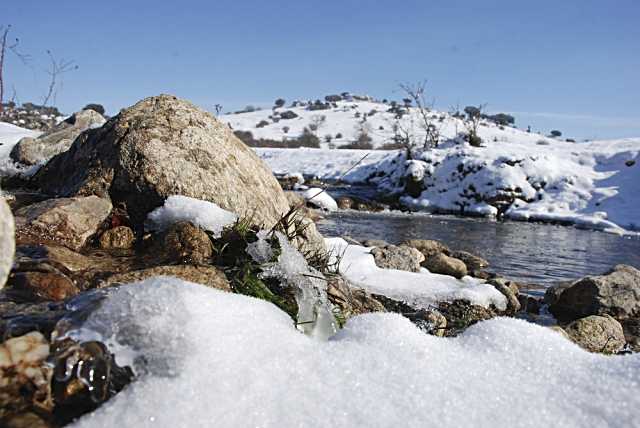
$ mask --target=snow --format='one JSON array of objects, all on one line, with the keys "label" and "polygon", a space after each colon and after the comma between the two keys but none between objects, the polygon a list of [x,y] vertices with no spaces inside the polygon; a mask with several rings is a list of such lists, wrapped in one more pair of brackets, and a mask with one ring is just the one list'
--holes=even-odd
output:
[{"label": "snow", "polygon": [[201,227],[205,230],[212,232],[215,237],[219,237],[224,227],[234,223],[237,219],[237,215],[231,212],[224,210],[214,203],[180,195],[172,195],[167,198],[163,206],[156,209],[149,214],[145,226],[148,230],[164,230],[172,224],[177,222],[186,221]]},{"label": "snow", "polygon": [[371,248],[350,244],[341,238],[325,238],[326,245],[334,258],[340,258],[339,272],[355,285],[375,294],[381,294],[394,299],[402,301],[416,308],[427,309],[436,305],[440,302],[461,299],[467,300],[474,304],[486,307],[493,305],[503,311],[506,307],[506,298],[492,286],[479,279],[467,276],[459,280],[451,276],[430,273],[426,268],[417,273],[390,269],[383,269],[376,266],[374,256],[370,254]]},{"label": "snow", "polygon": [[[149,358],[137,359],[139,379],[105,404],[72,424],[76,427],[167,427],[182,426],[339,427],[437,426],[442,427],[532,427],[637,426],[640,406],[640,355],[610,357],[588,353],[551,330],[515,319],[499,318],[475,324],[456,339],[428,336],[398,314],[371,314],[354,317],[332,340],[321,342],[299,333],[288,316],[267,302],[169,278],[156,278],[117,289],[87,322],[98,336],[105,335],[108,343],[118,342]],[[108,329],[101,322],[112,323]]]},{"label": "snow", "polygon": [[27,137],[36,138],[41,132],[26,129],[4,122],[0,122],[0,176],[6,176],[15,175],[19,173],[23,173],[27,175],[37,170],[39,166],[27,168],[20,168],[11,160],[10,155],[11,151],[20,139]]},{"label": "snow", "polygon": [[318,188],[310,188],[302,193],[303,198],[309,203],[317,207],[330,212],[338,210],[337,202],[326,192],[322,189]]}]

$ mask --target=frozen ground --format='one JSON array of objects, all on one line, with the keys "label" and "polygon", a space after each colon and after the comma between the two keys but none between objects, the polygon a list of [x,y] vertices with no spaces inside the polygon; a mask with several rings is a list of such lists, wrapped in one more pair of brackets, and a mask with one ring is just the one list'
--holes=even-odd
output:
[{"label": "frozen ground", "polygon": [[[147,373],[96,411],[76,421],[75,427],[172,427],[176,426],[275,427],[387,427],[391,426],[486,427],[573,427],[596,426],[623,427],[637,426],[640,406],[640,355],[609,357],[587,353],[551,330],[515,319],[500,318],[478,323],[456,338],[440,338],[424,334],[407,320],[396,314],[372,314],[355,317],[332,339],[322,342],[300,333],[286,315],[270,303],[168,278],[157,278],[118,289],[87,322],[107,343],[119,342],[121,353],[134,346],[130,354],[153,357],[138,360],[139,373]],[[108,320],[110,327],[102,329],[100,320]]]}]

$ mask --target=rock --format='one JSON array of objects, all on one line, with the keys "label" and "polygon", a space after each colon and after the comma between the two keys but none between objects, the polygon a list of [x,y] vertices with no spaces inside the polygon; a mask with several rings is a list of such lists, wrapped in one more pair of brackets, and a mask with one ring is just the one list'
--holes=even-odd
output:
[{"label": "rock", "polygon": [[609,354],[617,353],[624,347],[626,342],[623,330],[621,324],[612,317],[608,315],[601,316],[593,315],[572,322],[567,326],[564,329],[572,340],[577,344],[588,351]]},{"label": "rock", "polygon": [[463,300],[456,300],[452,302],[440,302],[438,306],[438,310],[447,320],[447,328],[445,332],[445,337],[456,336],[465,330],[470,326],[477,323],[477,322],[490,319],[498,315],[493,307],[487,308],[471,304],[467,301]]},{"label": "rock", "polygon": [[450,252],[449,248],[445,245],[437,241],[433,240],[425,240],[414,239],[405,241],[400,245],[403,245],[415,248],[423,254],[427,258],[439,253],[444,253],[442,254],[448,255]]},{"label": "rock", "polygon": [[621,321],[626,341],[634,352],[640,352],[640,318],[629,318]]},{"label": "rock", "polygon": [[464,262],[468,270],[473,272],[480,271],[485,268],[489,266],[489,262],[485,259],[481,257],[477,256],[465,251],[452,251],[449,256],[456,258]]},{"label": "rock", "polygon": [[112,207],[109,201],[96,196],[52,199],[27,206],[16,211],[16,218],[17,234],[20,238],[28,240],[33,238],[37,241],[51,241],[60,243],[72,249],[77,250],[83,247],[91,236],[95,234],[100,226],[108,216]]},{"label": "rock", "polygon": [[385,312],[385,308],[381,303],[368,293],[361,289],[352,287],[343,277],[339,276],[329,277],[327,288],[327,295],[331,303],[339,308],[342,314],[346,320],[356,315],[373,312]]},{"label": "rock", "polygon": [[97,195],[110,198],[114,204],[125,206],[134,224],[141,225],[149,212],[162,205],[168,196],[178,194],[213,202],[222,208],[251,219],[257,224],[273,227],[288,209],[287,200],[280,186],[269,169],[254,152],[235,137],[227,125],[220,122],[213,116],[190,103],[169,95],[161,95],[143,100],[112,118],[101,128],[82,134],[68,151],[55,157],[37,173],[34,179],[45,192],[62,196]]},{"label": "rock", "polygon": [[174,265],[169,266],[159,266],[146,269],[113,275],[100,283],[98,287],[103,287],[118,283],[122,284],[141,281],[148,278],[156,276],[169,276],[204,285],[224,291],[232,292],[229,282],[223,272],[213,266]]},{"label": "rock", "polygon": [[571,340],[571,338],[563,328],[559,326],[555,325],[553,326],[549,326],[548,328],[560,334],[565,338],[568,340]]},{"label": "rock", "polygon": [[522,310],[528,313],[535,314],[539,314],[542,306],[540,300],[535,298],[531,296],[528,296],[524,294],[518,294],[518,299],[520,306]]},{"label": "rock", "polygon": [[56,155],[64,152],[69,149],[76,138],[83,132],[89,129],[101,126],[105,123],[105,118],[94,110],[83,110],[76,113],[66,120],[62,122],[51,130],[35,138],[26,137],[20,140],[13,148],[10,154],[11,158],[15,161],[27,165],[34,165],[44,163]]},{"label": "rock", "polygon": [[0,344],[0,426],[8,426],[10,420],[16,427],[20,415],[34,411],[51,411],[53,407],[50,385],[52,377],[52,371],[45,361],[49,354],[49,344],[40,332],[31,332],[22,336],[9,339]]},{"label": "rock", "polygon": [[119,226],[106,230],[101,236],[99,241],[101,249],[128,249],[132,247],[135,240],[134,232],[128,226]]},{"label": "rock", "polygon": [[626,265],[616,265],[613,270],[604,275],[586,277],[575,282],[562,291],[555,303],[550,306],[550,312],[560,320],[567,321],[591,315],[603,315],[607,314],[619,320],[630,318],[640,318],[640,270]]},{"label": "rock", "polygon": [[404,313],[403,315],[412,321],[419,328],[429,334],[440,337],[444,337],[447,329],[447,321],[446,317],[436,310],[419,310],[414,313]]},{"label": "rock", "polygon": [[61,301],[76,295],[80,292],[73,282],[73,281],[61,272],[46,272],[30,271],[28,272],[19,272],[14,274],[10,277],[9,284],[12,290],[21,293],[26,296],[33,297],[49,301]]},{"label": "rock", "polygon": [[336,200],[339,210],[344,210],[351,209],[354,204],[353,200],[351,198],[343,196],[344,197],[340,197]]},{"label": "rock", "polygon": [[4,198],[0,196],[0,289],[2,289],[5,284],[12,266],[15,252],[15,229],[14,218],[12,213]]},{"label": "rock", "polygon": [[465,263],[460,260],[446,255],[442,253],[438,253],[425,259],[422,266],[428,269],[432,273],[434,273],[453,276],[459,279],[468,274]]},{"label": "rock", "polygon": [[494,278],[489,280],[488,279],[488,283],[494,286],[498,291],[504,295],[507,301],[507,313],[513,314],[521,309],[521,305],[518,298],[518,288],[516,284],[511,281],[506,280],[502,278]]},{"label": "rock", "polygon": [[152,252],[163,255],[164,260],[169,261],[177,261],[194,264],[206,264],[210,259],[213,253],[213,246],[211,240],[205,231],[189,222],[179,222],[173,224],[163,232],[161,232],[157,238]]},{"label": "rock", "polygon": [[555,304],[558,300],[561,293],[573,284],[570,282],[563,282],[552,286],[546,289],[543,299],[544,303],[550,306]]},{"label": "rock", "polygon": [[390,245],[392,245],[387,242],[383,240],[375,239],[370,239],[363,241],[362,245],[369,248],[374,247],[385,247]]},{"label": "rock", "polygon": [[378,267],[385,269],[393,269],[414,272],[419,272],[421,268],[420,263],[423,261],[424,257],[419,251],[414,248],[405,246],[386,245],[372,248],[371,253],[374,257],[375,262]]}]

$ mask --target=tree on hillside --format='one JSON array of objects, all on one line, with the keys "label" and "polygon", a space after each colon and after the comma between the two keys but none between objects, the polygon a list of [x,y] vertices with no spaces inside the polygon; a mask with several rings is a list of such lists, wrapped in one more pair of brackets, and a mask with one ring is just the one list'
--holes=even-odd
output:
[{"label": "tree on hillside", "polygon": [[[17,38],[12,42],[8,41],[8,37],[11,29],[11,25],[0,26],[0,114],[3,110],[4,94],[4,85],[5,83],[4,68],[7,51],[13,54],[22,62],[26,65],[29,59],[29,56],[18,52],[19,39]],[[14,98],[15,96],[15,88],[14,90]]]},{"label": "tree on hillside", "polygon": [[78,67],[73,60],[65,60],[63,59],[57,60],[51,51],[47,49],[47,54],[49,57],[50,65],[46,72],[50,77],[49,85],[47,92],[43,98],[43,106],[47,105],[49,101],[53,98],[54,103],[57,96],[58,92],[62,87],[62,76],[67,73],[78,69]]},{"label": "tree on hillside", "polygon": [[[421,121],[421,125],[425,133],[423,148],[426,149],[434,148],[438,147],[440,136],[440,132],[437,126],[433,123],[429,117],[430,106],[428,106],[425,100],[426,79],[415,84],[399,84],[400,88],[409,96],[409,101],[413,100],[419,115]],[[407,105],[406,100],[404,105]]]},{"label": "tree on hillside", "polygon": [[551,137],[557,138],[562,136],[562,132],[558,130],[552,130],[550,133]]},{"label": "tree on hillside", "polygon": [[468,116],[468,120],[464,122],[467,129],[467,133],[466,137],[469,144],[475,147],[480,147],[482,143],[482,139],[478,134],[478,129],[480,121],[483,116],[482,110],[486,108],[486,104],[482,104],[476,107],[474,106],[469,106],[465,107],[464,111]]},{"label": "tree on hillside", "polygon": [[284,106],[286,102],[285,99],[281,98],[277,98],[279,99],[276,99],[274,104],[276,108],[280,108]]}]

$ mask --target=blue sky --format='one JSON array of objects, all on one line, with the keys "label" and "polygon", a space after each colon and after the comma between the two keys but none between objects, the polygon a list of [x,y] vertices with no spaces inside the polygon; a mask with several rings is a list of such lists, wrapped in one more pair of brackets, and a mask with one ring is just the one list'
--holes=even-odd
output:
[{"label": "blue sky", "polygon": [[0,24],[13,24],[12,35],[20,37],[22,51],[33,56],[30,67],[25,67],[9,54],[6,67],[7,93],[14,85],[20,101],[38,101],[46,91],[46,49],[51,49],[56,57],[76,60],[79,69],[66,75],[56,103],[68,113],[90,102],[102,103],[112,114],[144,97],[164,92],[176,94],[210,110],[219,102],[229,111],[249,104],[270,106],[275,98],[317,98],[330,93],[345,91],[370,94],[380,98],[401,98],[396,84],[428,79],[436,107],[447,110],[452,106],[487,103],[490,111],[515,112],[517,125],[547,132],[554,128],[578,139],[640,136],[640,7],[639,1],[546,0],[528,1],[402,1],[308,0],[286,1],[187,1],[111,0],[107,2],[22,0],[0,4]]}]

